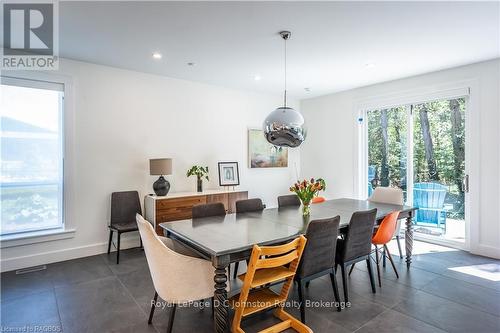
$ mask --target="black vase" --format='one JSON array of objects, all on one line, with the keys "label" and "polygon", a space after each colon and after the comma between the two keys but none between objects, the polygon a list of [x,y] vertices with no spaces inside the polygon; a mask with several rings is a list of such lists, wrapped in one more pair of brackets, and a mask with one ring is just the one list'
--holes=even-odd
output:
[{"label": "black vase", "polygon": [[203,192],[203,183],[202,178],[198,177],[197,180],[197,192]]},{"label": "black vase", "polygon": [[170,187],[170,183],[162,176],[160,176],[158,180],[153,183],[153,187],[154,191],[157,196],[166,196],[169,191]]}]

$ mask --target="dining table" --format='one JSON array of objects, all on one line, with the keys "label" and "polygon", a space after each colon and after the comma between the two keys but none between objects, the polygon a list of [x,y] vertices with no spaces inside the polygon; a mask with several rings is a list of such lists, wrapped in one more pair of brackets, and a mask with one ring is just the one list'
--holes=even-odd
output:
[{"label": "dining table", "polygon": [[407,267],[409,270],[412,259],[413,235],[413,218],[417,207],[372,202],[367,200],[344,198],[324,201],[320,203],[311,205],[310,215],[303,216],[301,206],[270,208],[260,211],[231,214],[161,223],[165,236],[179,241],[203,258],[211,261],[214,267],[214,332],[227,332],[229,327],[229,314],[227,286],[228,282],[227,270],[230,264],[244,260],[249,259],[254,245],[272,245],[279,244],[289,241],[306,232],[309,221],[340,216],[340,233],[346,233],[351,217],[354,212],[377,208],[376,224],[380,224],[384,217],[394,211],[400,211],[398,219],[405,219],[405,250]]}]

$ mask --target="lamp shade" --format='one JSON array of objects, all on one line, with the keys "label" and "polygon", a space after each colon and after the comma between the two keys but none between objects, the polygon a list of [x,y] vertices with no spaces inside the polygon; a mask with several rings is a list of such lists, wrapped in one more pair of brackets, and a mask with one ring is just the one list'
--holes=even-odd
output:
[{"label": "lamp shade", "polygon": [[172,159],[168,158],[162,158],[160,159],[150,159],[150,175],[171,175],[172,173]]},{"label": "lamp shade", "polygon": [[297,147],[305,140],[307,133],[304,117],[297,111],[292,108],[284,106],[286,107],[279,107],[268,115],[264,122],[263,126],[264,134],[268,142],[274,146]]}]

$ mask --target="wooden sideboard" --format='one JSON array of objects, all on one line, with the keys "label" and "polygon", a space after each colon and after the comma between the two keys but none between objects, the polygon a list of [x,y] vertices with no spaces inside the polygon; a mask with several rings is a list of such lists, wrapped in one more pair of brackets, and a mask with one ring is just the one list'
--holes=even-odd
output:
[{"label": "wooden sideboard", "polygon": [[160,223],[179,220],[188,219],[192,217],[192,209],[193,205],[220,202],[224,203],[227,213],[234,213],[236,210],[235,205],[236,201],[248,198],[248,192],[236,190],[207,190],[203,192],[184,192],[170,193],[166,196],[147,195],[144,200],[145,219],[152,223],[156,231],[159,235],[163,235],[163,231],[159,226]]}]

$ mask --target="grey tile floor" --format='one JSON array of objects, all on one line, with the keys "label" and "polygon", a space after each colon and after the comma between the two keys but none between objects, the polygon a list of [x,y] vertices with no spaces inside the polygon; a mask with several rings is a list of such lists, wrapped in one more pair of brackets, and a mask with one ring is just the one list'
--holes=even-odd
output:
[{"label": "grey tile floor", "polygon": [[[365,265],[357,264],[348,282],[352,306],[339,313],[328,307],[318,307],[320,301],[330,302],[333,298],[330,281],[326,278],[315,279],[306,291],[305,298],[316,302],[306,309],[307,324],[316,332],[500,332],[500,261],[416,241],[414,262],[410,270],[406,270],[404,260],[394,257],[401,277],[396,278],[390,266],[382,270],[382,286],[372,295]],[[1,274],[1,331],[11,331],[28,332],[30,328],[40,327],[48,332],[162,332],[166,330],[168,310],[156,310],[152,325],[147,325],[147,316],[154,291],[144,252],[138,249],[130,249],[122,252],[120,265],[115,265],[114,255],[100,255],[47,265],[47,270],[20,275],[10,272]],[[192,307],[178,309],[173,332],[212,332],[211,310]],[[276,322],[269,312],[248,319],[243,323],[246,332],[254,332]],[[467,266],[478,267],[476,274],[463,274],[455,268]],[[290,307],[289,311],[298,317],[298,308]],[[290,300],[297,300],[297,294],[295,289],[290,296]]]}]

